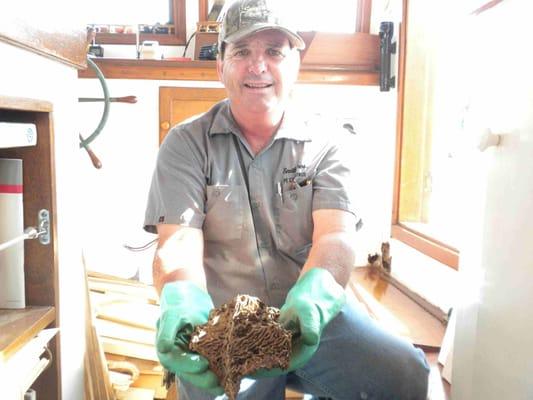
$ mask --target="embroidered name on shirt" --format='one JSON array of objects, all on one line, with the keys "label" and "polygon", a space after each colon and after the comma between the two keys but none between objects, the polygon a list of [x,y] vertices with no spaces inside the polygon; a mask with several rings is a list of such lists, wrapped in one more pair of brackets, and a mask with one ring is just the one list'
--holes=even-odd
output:
[{"label": "embroidered name on shirt", "polygon": [[282,182],[285,183],[295,182],[297,178],[307,177],[306,176],[306,165],[300,164],[299,164],[294,167],[290,168],[284,167],[282,171]]}]

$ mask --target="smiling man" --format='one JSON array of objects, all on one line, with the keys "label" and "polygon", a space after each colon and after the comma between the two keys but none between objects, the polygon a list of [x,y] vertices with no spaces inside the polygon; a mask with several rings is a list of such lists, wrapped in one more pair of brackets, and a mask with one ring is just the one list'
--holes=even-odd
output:
[{"label": "smiling man", "polygon": [[348,133],[304,119],[291,105],[291,92],[297,79],[304,40],[283,21],[279,5],[270,0],[237,0],[227,9],[219,37],[218,73],[229,97],[195,120],[173,127],[161,146],[151,186],[145,220],[145,229],[158,234],[159,240],[154,263],[154,282],[161,296],[161,316],[158,322],[156,345],[161,364],[177,375],[181,400],[225,399],[218,379],[210,369],[206,359],[188,349],[187,343],[195,326],[206,323],[210,309],[229,301],[239,293],[257,296],[270,306],[280,307],[280,322],[294,333],[288,370],[262,370],[243,380],[238,399],[269,400],[283,399],[286,387],[318,397],[337,399],[396,399],[422,400],[426,398],[428,369],[423,353],[404,340],[388,334],[375,324],[353,300],[344,293],[355,259],[353,246],[360,219],[355,206],[356,198],[351,186],[350,147],[354,145]]}]

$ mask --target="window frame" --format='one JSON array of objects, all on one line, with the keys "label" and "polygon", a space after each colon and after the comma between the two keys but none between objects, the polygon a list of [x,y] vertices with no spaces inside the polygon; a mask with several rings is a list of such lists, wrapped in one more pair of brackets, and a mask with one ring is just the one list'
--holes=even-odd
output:
[{"label": "window frame", "polygon": [[429,236],[423,234],[402,224],[399,219],[400,195],[402,154],[404,113],[406,63],[407,29],[409,21],[408,10],[408,0],[403,0],[402,8],[403,10],[403,20],[400,26],[399,42],[400,46],[399,55],[399,65],[398,78],[396,140],[395,163],[392,216],[391,223],[391,237],[402,242],[428,256],[456,270],[458,269],[459,261],[459,251],[456,249]]},{"label": "window frame", "polygon": [[[172,10],[173,10],[172,20],[174,21],[174,27],[175,29],[173,34],[159,34],[145,33],[141,32],[139,35],[139,42],[150,40],[153,41],[157,41],[162,45],[185,45],[187,39],[186,36],[186,0],[168,0],[173,2]],[[137,42],[137,38],[135,33],[108,33],[96,32],[96,44],[108,44],[135,45]]]}]

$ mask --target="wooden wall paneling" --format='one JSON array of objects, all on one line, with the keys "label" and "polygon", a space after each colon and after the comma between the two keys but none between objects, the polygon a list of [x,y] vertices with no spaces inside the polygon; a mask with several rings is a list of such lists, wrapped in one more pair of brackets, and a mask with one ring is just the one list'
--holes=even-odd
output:
[{"label": "wooden wall paneling", "polygon": [[326,61],[328,65],[345,65],[363,67],[367,71],[378,71],[380,62],[380,48],[379,35],[364,33],[346,34],[317,32],[312,40],[302,61],[302,65],[311,64],[325,64]]}]

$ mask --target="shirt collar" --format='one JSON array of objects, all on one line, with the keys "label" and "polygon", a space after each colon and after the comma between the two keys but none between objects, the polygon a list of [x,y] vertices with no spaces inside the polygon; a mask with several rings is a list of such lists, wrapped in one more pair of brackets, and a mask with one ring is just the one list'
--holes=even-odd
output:
[{"label": "shirt collar", "polygon": [[[308,122],[301,113],[293,108],[288,108],[284,114],[284,116],[276,135],[275,139],[285,138],[297,141],[311,141],[312,137],[310,128]],[[209,135],[234,133],[240,136],[241,132],[233,118],[230,109],[230,103],[227,98],[220,103],[220,107],[216,113],[209,131]]]}]

